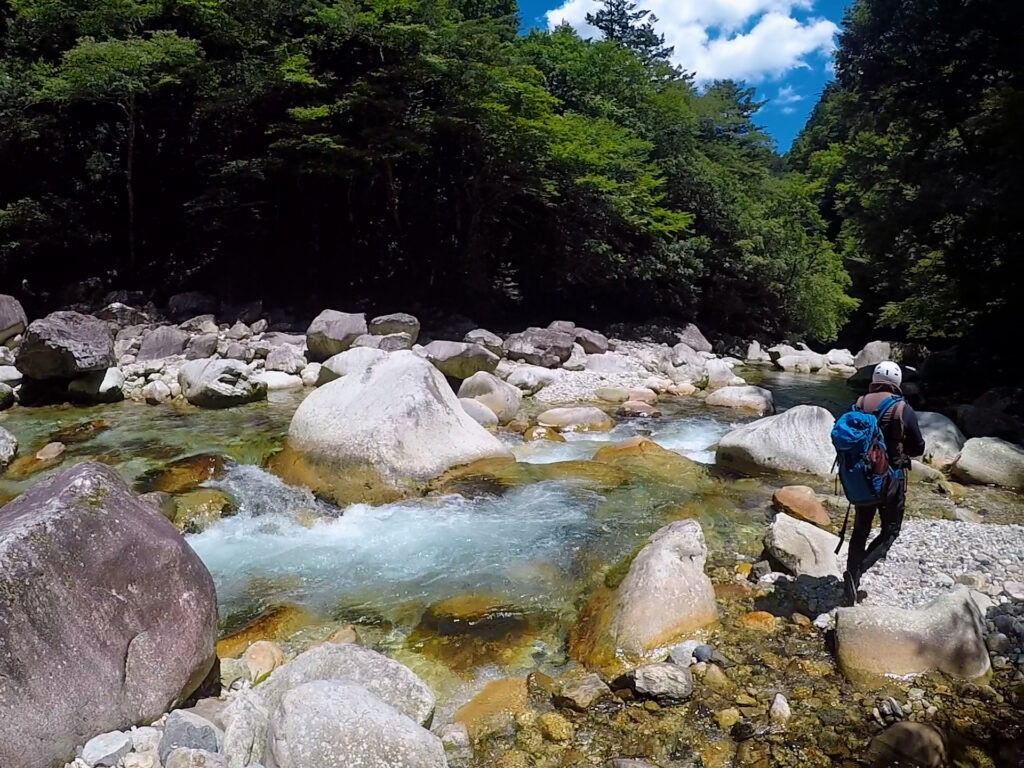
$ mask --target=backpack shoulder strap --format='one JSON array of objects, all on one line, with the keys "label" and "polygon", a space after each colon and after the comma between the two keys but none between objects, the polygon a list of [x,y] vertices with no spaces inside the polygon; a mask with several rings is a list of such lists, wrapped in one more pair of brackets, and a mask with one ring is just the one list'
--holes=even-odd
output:
[{"label": "backpack shoulder strap", "polygon": [[[874,414],[876,418],[880,421],[889,409],[904,402],[902,397],[893,395],[893,396],[888,397],[880,403]],[[896,416],[902,418],[902,410],[897,410]]]}]

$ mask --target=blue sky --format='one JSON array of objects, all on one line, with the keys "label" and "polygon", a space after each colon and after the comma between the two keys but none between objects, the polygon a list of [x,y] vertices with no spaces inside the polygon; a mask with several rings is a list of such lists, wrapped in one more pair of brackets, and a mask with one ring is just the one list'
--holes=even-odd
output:
[{"label": "blue sky", "polygon": [[[775,138],[780,151],[786,151],[808,117],[823,87],[831,78],[831,55],[847,0],[640,0],[638,6],[652,10],[659,18],[658,29],[675,48],[675,62],[695,74],[699,83],[721,78],[739,79],[756,88],[759,99],[768,102],[755,118]],[[585,37],[595,33],[584,21],[587,13],[600,5],[599,0],[519,0],[523,27],[550,27],[565,19]]]}]

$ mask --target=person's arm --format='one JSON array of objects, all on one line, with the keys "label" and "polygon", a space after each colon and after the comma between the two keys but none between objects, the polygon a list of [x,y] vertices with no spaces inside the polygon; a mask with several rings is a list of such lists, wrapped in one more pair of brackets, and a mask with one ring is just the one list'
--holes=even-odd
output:
[{"label": "person's arm", "polygon": [[907,456],[912,457],[919,457],[924,455],[925,451],[925,442],[921,431],[917,414],[908,403],[904,408],[903,416],[904,426],[904,451]]}]

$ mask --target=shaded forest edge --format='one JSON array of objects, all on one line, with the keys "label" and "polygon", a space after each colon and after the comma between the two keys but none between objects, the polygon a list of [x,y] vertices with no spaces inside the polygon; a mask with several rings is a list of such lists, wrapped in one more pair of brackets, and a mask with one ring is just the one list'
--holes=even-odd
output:
[{"label": "shaded forest edge", "polygon": [[689,74],[675,69],[651,19],[622,0],[609,0],[593,20],[608,39],[585,41],[569,28],[519,35],[515,0],[255,0],[232,4],[174,0],[18,0],[0,5],[0,287],[22,299],[31,316],[117,289],[138,290],[159,304],[176,291],[198,289],[235,304],[256,299],[311,315],[326,306],[355,310],[429,307],[491,323],[569,317],[592,325],[660,316],[697,321],[721,338],[787,339],[858,344],[874,336],[922,341],[934,349],[958,344],[970,367],[985,362],[985,386],[1019,378],[1021,362],[1004,337],[1020,320],[1023,152],[1024,52],[1016,42],[1024,7],[994,0],[960,4],[858,0],[845,17],[833,83],[786,158],[757,125],[753,90],[729,81],[698,88]]}]

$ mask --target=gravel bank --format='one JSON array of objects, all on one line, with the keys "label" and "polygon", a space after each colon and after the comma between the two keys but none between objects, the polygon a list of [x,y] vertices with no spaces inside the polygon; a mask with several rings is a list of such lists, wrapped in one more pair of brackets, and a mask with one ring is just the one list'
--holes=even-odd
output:
[{"label": "gravel bank", "polygon": [[950,590],[956,582],[966,584],[991,596],[995,602],[1004,603],[1010,600],[1004,593],[1004,582],[1024,582],[1024,525],[999,525],[937,520],[905,520],[900,536],[890,550],[886,559],[878,563],[862,577],[861,589],[867,592],[866,604],[916,606]]}]

